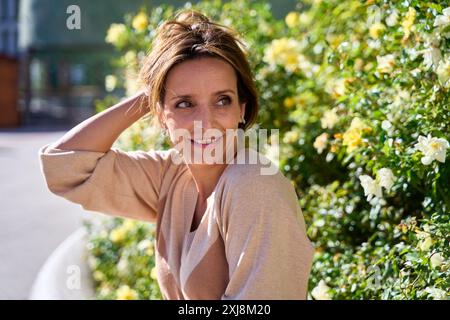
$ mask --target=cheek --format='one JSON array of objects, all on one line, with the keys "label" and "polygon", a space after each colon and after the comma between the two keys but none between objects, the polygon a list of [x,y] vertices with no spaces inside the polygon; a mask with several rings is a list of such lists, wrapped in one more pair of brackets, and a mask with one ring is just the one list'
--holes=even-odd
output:
[{"label": "cheek", "polygon": [[166,118],[166,123],[168,128],[170,139],[172,143],[172,145],[175,145],[179,143],[183,140],[183,137],[191,131],[190,128],[189,124],[190,122],[183,118],[181,118],[176,116],[173,116]]},{"label": "cheek", "polygon": [[226,109],[217,111],[216,116],[216,120],[220,123],[222,127],[227,128],[237,128],[238,124],[240,120],[240,109],[239,105],[233,105]]},{"label": "cheek", "polygon": [[173,131],[176,130],[184,129],[189,130],[193,123],[191,120],[184,117],[181,117],[177,116],[179,117],[174,117],[168,118],[166,123],[167,123],[168,128]]},{"label": "cheek", "polygon": [[165,120],[166,124],[170,130],[172,130],[178,127],[179,127],[180,121],[179,117],[177,117],[177,116],[173,111],[166,109],[166,110],[164,113]]},{"label": "cheek", "polygon": [[223,128],[234,129],[238,127],[238,120],[236,120],[236,117],[232,116],[231,116],[227,118],[223,118],[221,122],[221,125]]}]

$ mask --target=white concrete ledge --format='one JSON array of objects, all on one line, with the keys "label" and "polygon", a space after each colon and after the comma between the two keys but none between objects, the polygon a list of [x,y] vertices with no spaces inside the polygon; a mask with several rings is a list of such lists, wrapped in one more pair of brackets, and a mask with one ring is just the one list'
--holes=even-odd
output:
[{"label": "white concrete ledge", "polygon": [[35,280],[30,294],[29,299],[34,300],[79,300],[94,299],[94,288],[90,270],[87,261],[87,252],[86,247],[87,235],[84,228],[80,228],[59,245],[55,251],[50,256],[40,270]]}]

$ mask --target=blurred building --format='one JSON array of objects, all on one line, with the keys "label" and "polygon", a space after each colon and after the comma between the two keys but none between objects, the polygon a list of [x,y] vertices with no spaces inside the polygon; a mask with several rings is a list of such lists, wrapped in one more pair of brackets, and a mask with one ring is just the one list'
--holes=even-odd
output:
[{"label": "blurred building", "polygon": [[20,119],[20,115],[18,109],[18,77],[19,71],[17,38],[18,40],[18,0],[0,0],[0,94],[0,127],[9,126],[18,126]]},{"label": "blurred building", "polygon": [[[150,8],[166,2],[177,7],[186,4],[184,0],[159,1],[145,0],[99,0],[95,1],[85,0],[0,0],[0,93],[0,127],[26,125],[49,126],[60,125],[65,127],[74,125],[94,114],[95,100],[103,98],[106,94],[104,82],[105,76],[113,72],[111,62],[115,54],[114,48],[104,41],[109,26],[113,23],[123,22],[125,13],[136,12],[143,6]],[[272,0],[274,16],[281,18],[295,7],[296,0]],[[70,5],[76,5],[80,8],[81,20],[81,29],[69,29],[65,23],[70,15],[67,10]]]},{"label": "blurred building", "polygon": [[[105,35],[111,23],[122,22],[125,12],[138,11],[141,6],[150,1],[138,0],[117,1],[59,0],[21,0],[19,8],[19,47],[21,67],[20,74],[20,97],[19,106],[22,116],[22,123],[28,125],[74,125],[94,114],[95,100],[103,98],[106,93],[104,89],[104,80],[106,75],[112,72],[111,60],[115,53],[113,47],[105,42]],[[80,29],[69,29],[66,23],[71,14],[67,12],[67,8],[75,3],[80,9]]]}]

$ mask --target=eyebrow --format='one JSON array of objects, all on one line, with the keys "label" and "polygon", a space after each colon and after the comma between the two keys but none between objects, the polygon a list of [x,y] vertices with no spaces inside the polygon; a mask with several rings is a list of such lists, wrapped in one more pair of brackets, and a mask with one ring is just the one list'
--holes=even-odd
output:
[{"label": "eyebrow", "polygon": [[[228,92],[230,92],[234,94],[236,93],[233,90],[229,89],[224,89],[226,90],[221,90],[214,93],[214,95],[217,95],[222,94]],[[193,96],[191,95],[177,95],[173,97],[169,100],[172,100],[180,98],[189,98]]]}]

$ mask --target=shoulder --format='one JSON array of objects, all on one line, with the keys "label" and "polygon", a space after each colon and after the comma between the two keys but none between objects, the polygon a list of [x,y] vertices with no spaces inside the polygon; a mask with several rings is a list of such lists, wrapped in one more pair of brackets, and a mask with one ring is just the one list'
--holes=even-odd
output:
[{"label": "shoulder", "polygon": [[223,178],[221,182],[223,185],[223,190],[230,194],[232,201],[243,199],[254,202],[262,200],[266,201],[272,198],[283,200],[289,199],[295,202],[297,199],[295,191],[292,184],[267,157],[255,150],[247,148],[240,152],[246,159],[246,161],[239,161],[239,157],[236,157],[235,162],[230,164],[224,172]]},{"label": "shoulder", "polygon": [[[223,178],[217,191],[215,200],[218,200],[217,221],[221,229],[223,235],[227,233],[230,225],[238,226],[244,228],[248,228],[255,224],[262,224],[268,228],[274,228],[277,226],[295,225],[299,222],[302,227],[303,220],[301,211],[295,189],[290,180],[283,175],[277,168],[267,171],[262,170],[270,165],[267,158],[259,154],[261,161],[257,163],[236,163],[230,164],[224,172]],[[254,150],[249,150],[248,153],[254,153]]]}]

